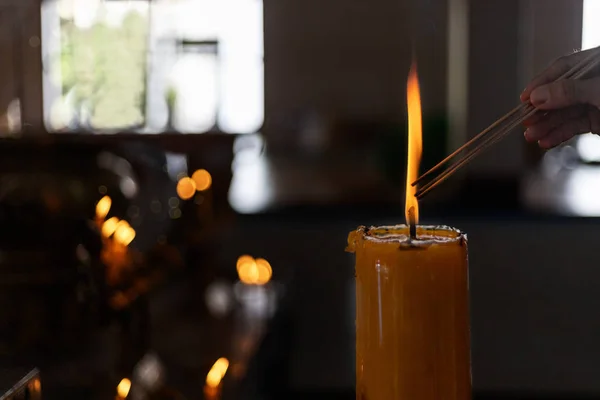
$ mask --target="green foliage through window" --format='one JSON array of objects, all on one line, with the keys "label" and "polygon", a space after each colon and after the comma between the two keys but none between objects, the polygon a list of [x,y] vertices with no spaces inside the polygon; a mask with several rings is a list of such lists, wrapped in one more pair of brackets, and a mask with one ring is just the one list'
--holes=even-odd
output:
[{"label": "green foliage through window", "polygon": [[102,22],[103,18],[98,18],[98,22],[88,28],[77,27],[72,20],[61,19],[61,46],[60,65],[63,100],[72,112],[70,119],[75,128],[88,128],[105,130],[134,128],[143,125],[145,117],[146,71],[148,23],[147,16],[137,11],[129,11],[118,27]]}]

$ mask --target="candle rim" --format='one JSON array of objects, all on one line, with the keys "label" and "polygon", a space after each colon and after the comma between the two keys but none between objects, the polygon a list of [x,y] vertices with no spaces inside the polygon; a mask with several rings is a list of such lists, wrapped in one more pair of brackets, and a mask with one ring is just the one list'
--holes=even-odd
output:
[{"label": "candle rim", "polygon": [[445,225],[417,225],[417,240],[410,239],[409,231],[410,227],[405,224],[396,224],[398,225],[364,226],[360,226],[350,234],[356,239],[357,236],[363,240],[375,243],[396,243],[403,244],[411,241],[413,245],[429,245],[433,244],[442,245],[449,245],[454,243],[467,241],[467,235],[459,229]]}]

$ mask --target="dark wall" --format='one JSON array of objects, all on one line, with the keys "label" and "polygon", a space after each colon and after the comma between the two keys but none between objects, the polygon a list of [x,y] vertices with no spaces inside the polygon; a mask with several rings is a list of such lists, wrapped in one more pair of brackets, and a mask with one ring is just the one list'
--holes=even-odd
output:
[{"label": "dark wall", "polygon": [[406,80],[411,58],[412,40],[416,45],[424,112],[443,109],[446,101],[446,11],[446,1],[415,2],[388,0],[377,0],[366,2],[361,0],[321,1],[279,0],[265,2],[265,89],[267,118],[265,130],[272,144],[293,140],[293,121],[312,112],[322,113],[328,117],[340,119],[386,120],[401,121],[405,113]]},{"label": "dark wall", "polygon": [[[517,105],[520,92],[527,81],[553,59],[580,46],[582,0],[516,0],[494,1],[450,0],[409,1],[377,0],[368,2],[353,0],[321,2],[317,1],[282,0],[265,2],[265,86],[266,116],[265,131],[272,146],[297,141],[296,123],[311,112],[321,113],[325,118],[403,121],[405,113],[405,89],[407,72],[411,59],[411,44],[414,39],[417,55],[424,113],[446,111],[448,103],[466,101],[461,113],[452,117],[465,120],[454,124],[459,130],[452,132],[449,151],[483,129]],[[482,175],[516,175],[527,166],[527,153],[539,156],[539,152],[525,145],[521,134],[522,129],[517,129],[511,136],[493,148],[470,167],[470,173]],[[450,36],[448,19],[450,6],[462,13],[468,26],[466,51],[457,52],[448,44]],[[449,83],[462,79],[466,72],[467,99],[447,97]],[[467,58],[467,62],[449,72],[448,64],[449,57]]]}]

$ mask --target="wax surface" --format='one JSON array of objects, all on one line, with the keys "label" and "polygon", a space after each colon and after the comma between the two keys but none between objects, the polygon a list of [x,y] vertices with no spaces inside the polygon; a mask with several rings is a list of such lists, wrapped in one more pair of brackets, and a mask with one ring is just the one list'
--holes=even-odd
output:
[{"label": "wax surface", "polygon": [[361,227],[349,234],[347,251],[355,252],[356,258],[356,400],[386,400],[395,399],[418,400],[467,400],[471,398],[471,389],[467,235],[449,227],[417,227],[417,240],[410,240],[406,225],[372,228]]}]

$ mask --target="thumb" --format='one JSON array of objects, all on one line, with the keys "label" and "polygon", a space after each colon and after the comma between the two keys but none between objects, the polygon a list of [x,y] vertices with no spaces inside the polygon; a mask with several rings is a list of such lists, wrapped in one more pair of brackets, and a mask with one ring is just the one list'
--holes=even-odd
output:
[{"label": "thumb", "polygon": [[573,79],[564,79],[540,86],[531,92],[530,100],[533,106],[542,110],[549,110],[563,108],[579,104],[589,104],[600,108],[600,78],[583,80]]}]

